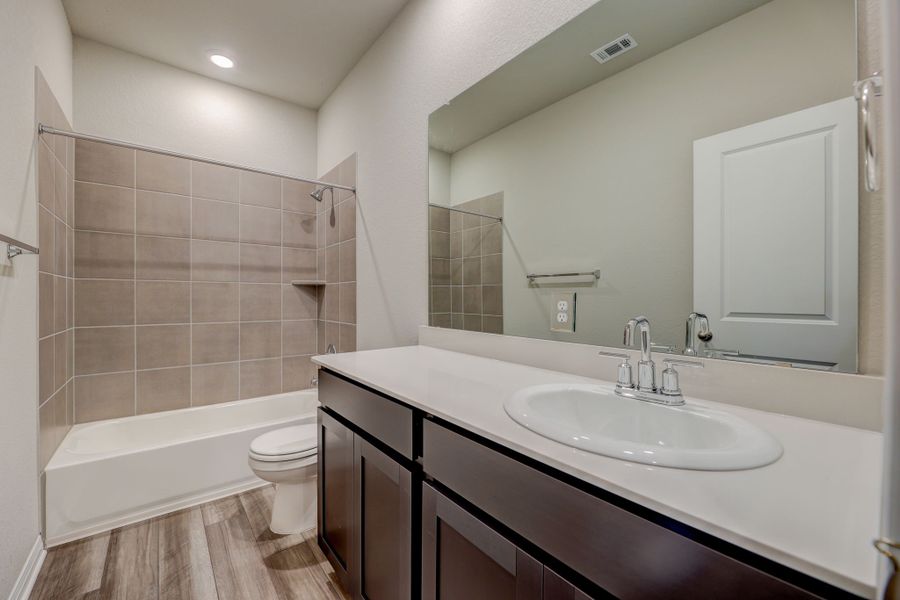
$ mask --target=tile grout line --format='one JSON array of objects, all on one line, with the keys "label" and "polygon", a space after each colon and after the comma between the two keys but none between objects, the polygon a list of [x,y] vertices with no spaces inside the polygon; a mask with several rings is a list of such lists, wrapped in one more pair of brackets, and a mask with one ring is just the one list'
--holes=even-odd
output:
[{"label": "tile grout line", "polygon": [[191,283],[189,283],[189,323],[188,328],[189,350],[188,360],[189,366],[189,383],[188,398],[190,407],[194,407],[193,388],[193,282],[193,206],[194,198],[193,181],[194,161],[183,159],[187,161],[189,180],[189,222],[188,253],[188,270]]}]

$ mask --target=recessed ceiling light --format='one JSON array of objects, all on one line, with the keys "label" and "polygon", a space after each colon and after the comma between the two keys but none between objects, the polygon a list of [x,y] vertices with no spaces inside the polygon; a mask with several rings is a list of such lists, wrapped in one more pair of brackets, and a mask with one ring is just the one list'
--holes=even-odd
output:
[{"label": "recessed ceiling light", "polygon": [[234,64],[233,60],[223,55],[219,54],[212,54],[209,58],[212,63],[221,68],[228,69],[232,68]]}]

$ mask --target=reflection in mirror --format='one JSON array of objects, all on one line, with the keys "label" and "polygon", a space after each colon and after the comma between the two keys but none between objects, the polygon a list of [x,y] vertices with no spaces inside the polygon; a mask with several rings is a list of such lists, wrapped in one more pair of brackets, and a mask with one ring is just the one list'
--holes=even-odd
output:
[{"label": "reflection in mirror", "polygon": [[856,76],[854,0],[643,0],[603,0],[432,114],[429,129],[430,321],[431,325],[621,347],[623,326],[630,317],[647,315],[656,349],[703,356],[853,372],[857,371],[858,235],[857,116],[851,85]]}]

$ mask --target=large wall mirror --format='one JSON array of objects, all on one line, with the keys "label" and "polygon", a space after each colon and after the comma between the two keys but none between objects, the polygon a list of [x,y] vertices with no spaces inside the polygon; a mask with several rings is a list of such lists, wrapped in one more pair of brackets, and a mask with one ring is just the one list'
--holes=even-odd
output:
[{"label": "large wall mirror", "polygon": [[624,325],[631,316],[646,315],[657,351],[856,373],[859,325],[858,263],[865,241],[859,233],[858,119],[852,84],[856,77],[856,9],[854,0],[603,0],[432,114],[429,125],[430,324],[436,326],[620,347]]}]

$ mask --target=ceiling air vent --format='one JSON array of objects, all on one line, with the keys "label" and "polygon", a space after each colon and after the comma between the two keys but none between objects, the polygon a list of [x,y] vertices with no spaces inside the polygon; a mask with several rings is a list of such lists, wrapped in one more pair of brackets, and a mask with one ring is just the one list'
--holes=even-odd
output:
[{"label": "ceiling air vent", "polygon": [[591,56],[600,63],[604,63],[632,49],[638,45],[632,36],[626,33],[615,40],[604,45],[591,53]]}]

